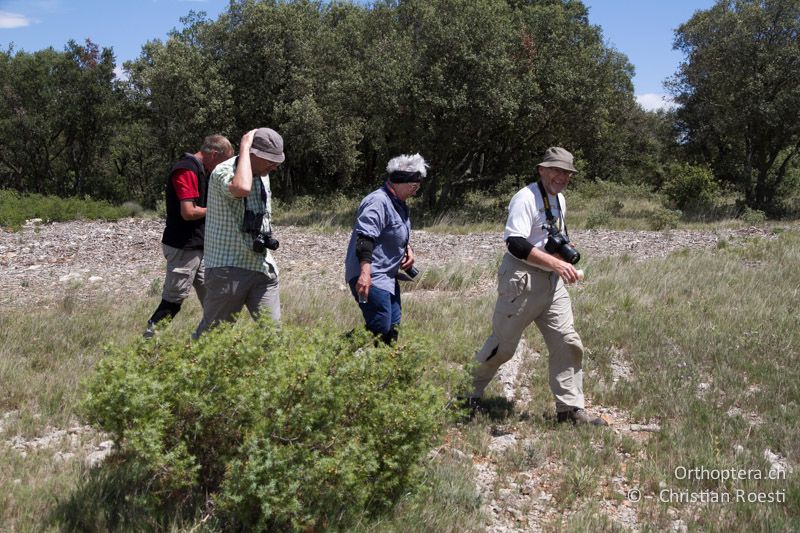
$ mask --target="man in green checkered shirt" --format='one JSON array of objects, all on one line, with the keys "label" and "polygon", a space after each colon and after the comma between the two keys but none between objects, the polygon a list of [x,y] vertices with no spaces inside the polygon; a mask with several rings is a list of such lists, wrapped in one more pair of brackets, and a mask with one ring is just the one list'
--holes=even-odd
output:
[{"label": "man in green checkered shirt", "polygon": [[267,308],[273,321],[278,322],[281,316],[277,265],[269,249],[277,249],[277,242],[271,239],[271,198],[269,172],[274,171],[285,158],[282,137],[272,129],[261,128],[247,132],[242,138],[237,156],[219,164],[209,177],[204,249],[207,293],[203,308],[203,317],[194,335],[195,339],[219,321],[230,321],[245,305],[254,319],[263,308]]}]

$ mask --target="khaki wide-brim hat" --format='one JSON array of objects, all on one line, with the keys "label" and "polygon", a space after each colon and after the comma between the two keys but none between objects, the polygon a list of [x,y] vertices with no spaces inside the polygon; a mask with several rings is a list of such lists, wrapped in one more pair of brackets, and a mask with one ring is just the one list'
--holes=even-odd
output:
[{"label": "khaki wide-brim hat", "polygon": [[559,147],[549,147],[546,151],[542,162],[537,166],[548,167],[556,167],[574,173],[578,172],[573,163],[574,159],[572,154],[568,151]]}]

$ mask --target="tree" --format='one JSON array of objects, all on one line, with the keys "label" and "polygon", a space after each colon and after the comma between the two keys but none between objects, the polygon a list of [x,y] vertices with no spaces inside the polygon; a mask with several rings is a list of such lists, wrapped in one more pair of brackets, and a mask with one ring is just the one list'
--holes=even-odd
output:
[{"label": "tree", "polygon": [[133,194],[152,207],[162,196],[168,168],[181,152],[195,152],[206,136],[213,134],[231,135],[233,119],[232,114],[231,86],[220,74],[216,63],[203,53],[202,48],[193,44],[194,34],[187,30],[182,34],[172,34],[165,43],[156,40],[146,43],[139,58],[125,64],[129,77],[126,83],[127,121],[116,135],[114,147],[114,158],[117,173],[125,177]]},{"label": "tree", "polygon": [[101,49],[88,39],[83,47],[70,40],[63,53],[50,48],[31,53],[10,51],[0,54],[1,83],[0,103],[0,184],[20,190],[51,194],[106,196],[108,180],[104,179],[104,164],[119,108],[119,96],[114,85],[114,59],[110,48]]},{"label": "tree", "polygon": [[743,194],[748,206],[770,212],[775,212],[775,197],[791,166],[800,153],[800,21],[800,0],[719,0],[711,9],[698,12],[677,30],[674,47],[687,56],[671,84],[679,108],[677,117],[682,139],[688,151],[697,159],[709,161],[717,177],[733,183]]}]

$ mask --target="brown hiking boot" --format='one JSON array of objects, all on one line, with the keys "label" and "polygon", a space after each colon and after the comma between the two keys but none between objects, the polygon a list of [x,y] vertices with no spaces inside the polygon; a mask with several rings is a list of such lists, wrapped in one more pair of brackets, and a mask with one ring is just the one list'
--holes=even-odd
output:
[{"label": "brown hiking boot", "polygon": [[596,417],[589,414],[585,409],[579,408],[575,408],[575,409],[568,411],[557,412],[557,421],[561,423],[569,421],[574,425],[583,425],[585,424],[597,426],[608,426],[608,423],[600,417]]}]

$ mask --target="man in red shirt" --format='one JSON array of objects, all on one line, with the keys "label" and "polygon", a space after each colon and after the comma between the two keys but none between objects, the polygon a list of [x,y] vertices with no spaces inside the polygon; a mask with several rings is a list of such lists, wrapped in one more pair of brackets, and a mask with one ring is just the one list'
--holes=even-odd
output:
[{"label": "man in red shirt", "polygon": [[160,303],[149,320],[143,337],[150,338],[155,334],[155,325],[164,318],[173,317],[178,313],[184,300],[188,297],[193,285],[202,305],[205,296],[204,279],[203,249],[208,177],[217,164],[232,157],[233,149],[230,142],[220,134],[206,137],[200,150],[194,154],[186,153],[173,165],[166,186],[166,224],[161,242],[164,255],[167,261],[167,270]]}]

